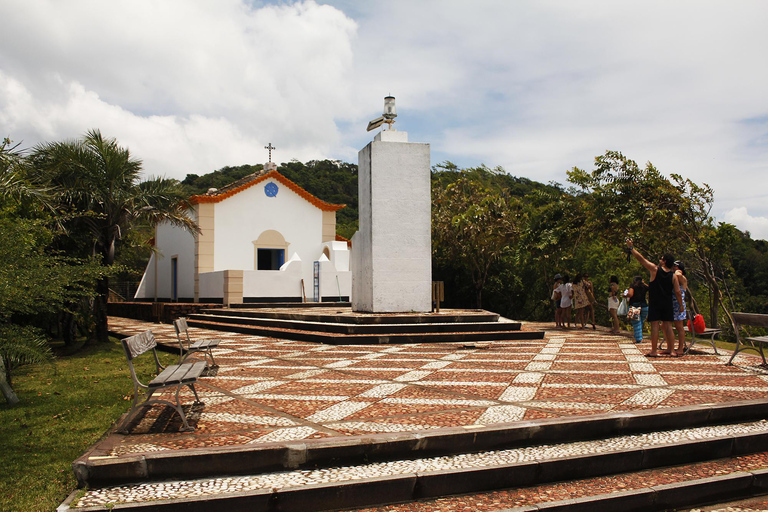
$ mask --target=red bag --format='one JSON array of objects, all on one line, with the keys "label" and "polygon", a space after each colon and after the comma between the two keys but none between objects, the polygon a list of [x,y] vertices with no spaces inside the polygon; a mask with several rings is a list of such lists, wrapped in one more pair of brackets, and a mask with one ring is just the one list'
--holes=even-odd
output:
[{"label": "red bag", "polygon": [[688,328],[690,332],[692,330],[699,334],[703,333],[706,329],[705,320],[701,314],[695,314],[693,321],[693,325],[691,325],[691,320],[688,321]]}]

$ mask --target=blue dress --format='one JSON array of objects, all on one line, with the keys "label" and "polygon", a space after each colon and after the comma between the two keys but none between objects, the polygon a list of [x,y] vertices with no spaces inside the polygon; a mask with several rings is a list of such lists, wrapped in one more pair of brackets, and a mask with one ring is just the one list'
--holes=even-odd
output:
[{"label": "blue dress", "polygon": [[685,290],[681,288],[681,297],[683,301],[683,310],[682,314],[679,310],[679,306],[676,295],[673,294],[672,300],[674,311],[674,321],[683,321],[687,319],[687,315],[685,307]]}]

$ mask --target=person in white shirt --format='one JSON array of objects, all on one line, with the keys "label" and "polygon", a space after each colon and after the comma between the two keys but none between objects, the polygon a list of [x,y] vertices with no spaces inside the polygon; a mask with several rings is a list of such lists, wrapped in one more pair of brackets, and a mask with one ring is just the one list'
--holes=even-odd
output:
[{"label": "person in white shirt", "polygon": [[560,320],[562,328],[570,328],[571,319],[572,301],[573,293],[569,275],[565,274],[563,277],[563,283],[560,285],[559,290],[561,295],[560,304],[561,312],[560,310],[561,316]]}]

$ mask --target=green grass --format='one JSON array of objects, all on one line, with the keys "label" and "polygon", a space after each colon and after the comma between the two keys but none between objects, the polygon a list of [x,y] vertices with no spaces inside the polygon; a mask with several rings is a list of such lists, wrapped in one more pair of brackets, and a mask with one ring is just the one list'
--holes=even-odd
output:
[{"label": "green grass", "polygon": [[[104,435],[113,422],[130,408],[133,388],[125,356],[119,341],[111,338],[110,342],[86,347],[74,354],[60,356],[52,363],[17,369],[13,377],[13,387],[21,402],[11,408],[0,398],[0,438],[2,442],[0,453],[0,511],[53,511],[77,486],[70,464]],[[151,355],[147,354],[136,360],[137,370],[143,375],[149,374],[154,368]],[[171,361],[172,355],[161,353],[161,360]]]}]

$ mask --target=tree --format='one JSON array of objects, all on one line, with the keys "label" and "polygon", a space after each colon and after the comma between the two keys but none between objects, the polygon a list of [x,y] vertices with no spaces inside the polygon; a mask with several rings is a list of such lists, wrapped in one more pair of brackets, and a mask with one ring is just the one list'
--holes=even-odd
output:
[{"label": "tree", "polygon": [[[99,130],[91,130],[80,140],[42,144],[34,148],[31,158],[34,181],[39,187],[51,189],[71,243],[82,254],[98,255],[103,266],[110,267],[114,264],[116,243],[121,239],[123,233],[131,228],[134,222],[143,220],[155,225],[163,220],[197,232],[199,227],[185,214],[188,207],[184,192],[177,181],[159,178],[140,181],[142,162],[132,157],[128,149],[120,146],[114,138],[104,138]],[[105,272],[97,282],[93,309],[96,325],[96,340],[108,341],[107,303],[109,292],[109,275]]]},{"label": "tree", "polygon": [[462,173],[460,178],[444,187],[440,185],[439,179],[433,182],[432,199],[433,203],[432,220],[433,254],[438,262],[449,263],[457,266],[469,274],[474,288],[476,308],[482,307],[482,291],[488,279],[490,267],[505,254],[511,251],[519,236],[520,213],[519,202],[514,198],[505,197],[500,191],[487,188],[478,180],[470,177],[470,172]]},{"label": "tree", "polygon": [[588,229],[612,246],[621,245],[625,237],[631,236],[642,253],[648,254],[668,252],[693,258],[695,264],[688,267],[706,284],[709,291],[710,321],[713,327],[718,326],[718,312],[721,307],[729,314],[722,301],[721,284],[725,278],[724,256],[727,252],[710,216],[713,200],[713,191],[707,184],[699,185],[674,173],[669,180],[649,162],[643,169],[619,152],[609,151],[595,159],[595,169],[590,173],[574,167],[568,174],[568,179],[587,193]]},{"label": "tree", "polygon": [[12,217],[0,216],[0,231],[3,235],[0,241],[0,361],[4,375],[0,375],[0,384],[8,402],[14,401],[7,393],[10,389],[12,372],[18,365],[43,362],[51,359],[51,352],[42,330],[38,326],[41,315],[54,313],[67,304],[92,295],[94,282],[101,276],[103,269],[94,261],[85,261],[47,252],[55,235],[40,221]]}]

